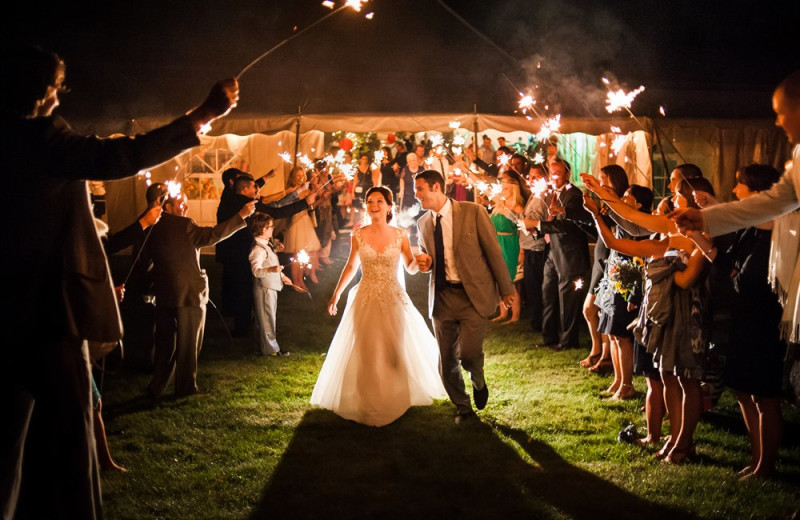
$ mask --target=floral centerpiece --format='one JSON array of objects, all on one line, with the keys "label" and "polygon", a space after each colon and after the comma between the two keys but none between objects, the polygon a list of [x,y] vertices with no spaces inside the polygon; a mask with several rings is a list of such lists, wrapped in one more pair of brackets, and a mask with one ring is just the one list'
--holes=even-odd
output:
[{"label": "floral centerpiece", "polygon": [[609,280],[614,291],[627,300],[634,294],[640,294],[644,276],[644,263],[642,259],[638,257],[634,257],[631,259],[624,259],[611,264],[609,268]]}]

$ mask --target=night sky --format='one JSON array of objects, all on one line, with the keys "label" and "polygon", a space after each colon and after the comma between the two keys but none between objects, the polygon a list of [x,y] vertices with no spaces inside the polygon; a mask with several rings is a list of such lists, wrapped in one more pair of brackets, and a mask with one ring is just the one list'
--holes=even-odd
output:
[{"label": "night sky", "polygon": [[[726,2],[695,0],[609,2],[578,0],[443,1],[502,50],[484,41],[434,0],[371,0],[360,14],[346,9],[306,32],[260,62],[241,79],[242,101],[235,114],[307,112],[471,112],[476,103],[480,112],[510,114],[516,109],[517,89],[533,92],[551,111],[581,117],[605,116],[603,75],[617,80],[623,88],[647,87],[633,106],[637,115],[655,116],[660,105],[665,107],[669,117],[771,117],[770,92],[791,71],[800,68],[800,16],[795,2]],[[72,91],[63,97],[61,114],[77,119],[122,118],[180,114],[201,100],[214,80],[234,75],[262,52],[331,12],[317,0],[146,2],[67,3],[44,11],[39,5],[23,6],[20,14],[3,16],[2,25],[5,43],[34,43],[59,53],[67,62],[67,81]],[[373,21],[364,19],[365,12],[375,12]]]}]

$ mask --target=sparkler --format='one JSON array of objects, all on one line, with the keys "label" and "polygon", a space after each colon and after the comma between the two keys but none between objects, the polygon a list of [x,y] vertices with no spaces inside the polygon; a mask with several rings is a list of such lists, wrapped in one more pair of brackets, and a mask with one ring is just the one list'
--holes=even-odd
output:
[{"label": "sparkler", "polygon": [[574,280],[573,284],[576,292],[582,289],[584,285],[584,280],[581,278],[577,278],[579,279]]},{"label": "sparkler", "polygon": [[[363,4],[369,0],[347,0],[345,4],[336,9],[332,9],[335,5],[332,1],[327,0],[321,3],[333,11],[301,30],[293,34],[276,45],[266,51],[253,60],[236,75],[237,81],[251,68],[260,61],[276,50],[285,45],[295,38],[331,17],[344,10],[349,7],[355,11],[360,12]],[[373,13],[369,13],[367,16],[368,19],[372,19]]]},{"label": "sparkler", "polygon": [[310,256],[304,249],[300,249],[296,254],[294,260],[301,268],[305,268],[310,267]]},{"label": "sparkler", "polygon": [[549,139],[553,134],[557,134],[559,132],[561,124],[561,115],[559,114],[554,117],[547,119],[542,125],[540,131],[536,134],[537,140],[541,141],[545,141]]},{"label": "sparkler", "polygon": [[449,122],[449,126],[450,128],[455,130],[460,128],[462,122],[455,120]]},{"label": "sparkler", "polygon": [[182,183],[170,180],[166,184],[169,198],[174,199],[180,198],[182,191]]},{"label": "sparkler", "polygon": [[[626,93],[622,88],[615,91],[608,90],[606,109],[610,114],[623,108],[629,111],[636,96],[645,90],[644,85],[632,91]],[[603,78],[604,83],[609,84],[607,79]]]},{"label": "sparkler", "polygon": [[545,161],[545,159],[541,152],[537,152],[532,159],[533,163],[538,164],[543,164]]}]

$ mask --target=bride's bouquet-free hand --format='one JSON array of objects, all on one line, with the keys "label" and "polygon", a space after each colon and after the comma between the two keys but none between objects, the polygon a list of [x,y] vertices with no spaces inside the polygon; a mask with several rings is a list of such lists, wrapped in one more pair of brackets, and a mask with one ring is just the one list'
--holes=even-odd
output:
[{"label": "bride's bouquet-free hand", "polygon": [[633,294],[641,294],[641,289],[644,277],[644,263],[642,259],[638,257],[634,257],[631,259],[625,259],[612,263],[609,269],[609,280],[615,292],[619,294],[628,301]]}]

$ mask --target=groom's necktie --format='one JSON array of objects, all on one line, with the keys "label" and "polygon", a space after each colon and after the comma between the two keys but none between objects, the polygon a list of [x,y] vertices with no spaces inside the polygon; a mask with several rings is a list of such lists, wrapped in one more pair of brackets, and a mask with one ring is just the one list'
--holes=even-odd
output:
[{"label": "groom's necktie", "polygon": [[435,287],[436,290],[442,290],[446,285],[445,260],[444,244],[441,220],[443,215],[437,215],[434,230],[434,242],[435,264],[434,263]]}]

